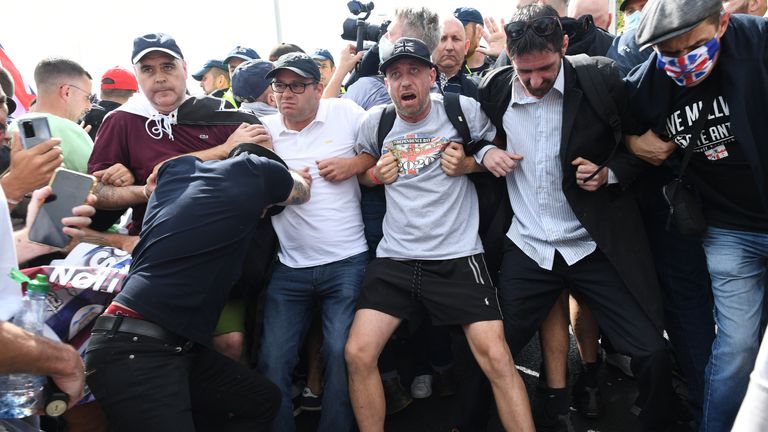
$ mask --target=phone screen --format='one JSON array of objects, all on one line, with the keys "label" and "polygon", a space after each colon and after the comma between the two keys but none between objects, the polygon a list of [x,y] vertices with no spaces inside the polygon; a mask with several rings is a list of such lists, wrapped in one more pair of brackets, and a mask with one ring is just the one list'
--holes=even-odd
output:
[{"label": "phone screen", "polygon": [[65,247],[70,242],[70,237],[62,232],[63,225],[61,219],[72,215],[72,209],[84,203],[95,182],[95,177],[66,169],[60,168],[55,171],[51,184],[53,192],[41,207],[29,233],[29,240],[34,242],[48,245],[59,248]]},{"label": "phone screen", "polygon": [[18,124],[20,139],[24,148],[28,149],[48,140],[51,138],[51,133],[47,117],[41,116],[35,117],[25,118],[18,121]]}]

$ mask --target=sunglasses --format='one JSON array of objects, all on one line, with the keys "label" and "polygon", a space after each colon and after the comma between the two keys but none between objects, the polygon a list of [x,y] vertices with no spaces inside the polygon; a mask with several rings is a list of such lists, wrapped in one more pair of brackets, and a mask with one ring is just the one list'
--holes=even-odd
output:
[{"label": "sunglasses", "polygon": [[562,33],[562,26],[558,17],[548,16],[538,18],[528,21],[517,21],[506,24],[505,28],[505,32],[509,40],[516,40],[522,38],[528,30],[529,28],[538,36],[545,37],[550,35],[559,29]]}]

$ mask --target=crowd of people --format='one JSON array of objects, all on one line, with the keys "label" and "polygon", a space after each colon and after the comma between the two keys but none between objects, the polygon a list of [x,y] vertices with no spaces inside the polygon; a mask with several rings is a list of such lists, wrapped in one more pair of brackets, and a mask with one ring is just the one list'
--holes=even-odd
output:
[{"label": "crowd of people", "polygon": [[[0,266],[5,274],[18,265],[38,265],[67,252],[29,242],[26,232],[51,189],[45,186],[58,166],[96,176],[94,195],[62,222],[72,241],[112,246],[132,254],[130,271],[119,291],[95,321],[83,360],[71,346],[26,333],[11,323],[22,292],[17,282],[0,278],[0,373],[47,374],[70,399],[64,419],[67,431],[295,431],[298,411],[320,411],[318,431],[383,431],[387,415],[403,410],[416,398],[453,395],[460,403],[453,431],[486,431],[493,416],[509,431],[572,431],[571,415],[604,416],[600,372],[608,358],[635,379],[639,393],[634,407],[644,431],[760,431],[768,428],[768,341],[759,350],[768,318],[768,151],[768,124],[761,121],[768,104],[768,25],[765,0],[622,0],[620,35],[612,35],[608,0],[515,0],[508,21],[484,17],[476,7],[462,7],[444,16],[422,7],[397,8],[381,38],[361,53],[351,43],[335,56],[323,48],[305,52],[299,45],[280,43],[264,60],[251,48],[237,45],[223,59],[213,56],[198,69],[186,63],[180,43],[164,32],[137,36],[131,55],[132,70],[116,67],[102,74],[99,96],[92,94],[92,75],[70,58],[45,58],[35,67],[36,100],[29,113],[14,117],[13,80],[0,68],[1,214]],[[513,360],[538,332],[542,362],[538,385],[529,395]],[[20,145],[18,121],[33,115],[47,118],[53,138],[29,149]],[[582,363],[575,383],[568,389],[569,325]],[[40,430],[37,417],[0,421],[0,430]],[[413,365],[414,380],[405,383],[397,370],[405,355]],[[684,395],[672,387],[675,370],[687,385]],[[96,401],[79,403],[86,382]],[[200,82],[201,91],[186,88],[187,75]],[[396,349],[395,338],[412,341],[408,350]],[[126,213],[124,231],[113,229]]]}]

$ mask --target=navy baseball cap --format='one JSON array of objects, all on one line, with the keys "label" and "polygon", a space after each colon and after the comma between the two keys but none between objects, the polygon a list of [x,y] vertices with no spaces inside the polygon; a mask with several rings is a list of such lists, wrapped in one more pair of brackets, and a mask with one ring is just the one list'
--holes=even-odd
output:
[{"label": "navy baseball cap", "polygon": [[182,53],[174,38],[169,35],[162,33],[151,33],[135,38],[133,43],[132,64],[136,64],[146,54],[153,51],[160,51],[170,55],[178,59],[183,59]]},{"label": "navy baseball cap", "polygon": [[392,55],[380,65],[380,70],[384,75],[386,70],[392,63],[405,58],[411,58],[422,61],[431,67],[437,68],[431,60],[431,52],[424,42],[415,38],[401,37],[394,43],[394,47]]},{"label": "navy baseball cap", "polygon": [[260,59],[255,59],[243,63],[238,66],[233,73],[231,81],[232,92],[235,97],[242,100],[254,100],[263,94],[266,89],[270,86],[271,79],[266,76],[274,67],[272,63],[268,61]]},{"label": "navy baseball cap", "polygon": [[483,18],[481,14],[477,9],[469,7],[460,7],[455,9],[454,16],[461,21],[464,26],[470,23],[476,23],[484,26]]},{"label": "navy baseball cap", "polygon": [[192,75],[193,78],[198,81],[201,81],[204,75],[212,68],[217,68],[222,70],[228,73],[228,69],[226,64],[219,60],[212,59],[207,61],[202,68],[193,74]]},{"label": "navy baseball cap", "polygon": [[327,49],[317,49],[312,55],[311,57],[316,60],[321,61],[326,61],[324,60],[330,61],[335,67],[335,62],[333,57]]},{"label": "navy baseball cap", "polygon": [[249,60],[260,59],[260,57],[256,51],[250,48],[241,46],[236,46],[233,50],[232,49],[224,60],[224,63],[227,64],[234,58],[239,58],[247,61]]},{"label": "navy baseball cap", "polygon": [[318,81],[322,78],[316,62],[311,57],[304,53],[296,52],[292,52],[281,56],[274,64],[275,68],[266,75],[267,78],[274,78],[279,70],[289,70],[296,73],[305,78],[311,78]]}]

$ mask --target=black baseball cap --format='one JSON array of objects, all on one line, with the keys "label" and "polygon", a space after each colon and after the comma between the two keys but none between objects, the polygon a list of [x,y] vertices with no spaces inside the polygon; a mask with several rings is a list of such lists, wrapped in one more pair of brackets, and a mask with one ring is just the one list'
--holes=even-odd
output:
[{"label": "black baseball cap", "polygon": [[280,70],[289,70],[296,73],[305,78],[311,78],[318,82],[321,78],[321,75],[316,62],[308,54],[297,52],[292,52],[281,56],[274,64],[275,68],[266,74],[266,78],[274,78]]},{"label": "black baseball cap", "polygon": [[380,71],[384,74],[387,68],[396,61],[406,58],[411,58],[419,60],[433,68],[437,68],[431,60],[431,52],[424,42],[416,38],[404,37],[400,37],[394,44],[393,54],[385,61],[380,66]]},{"label": "black baseball cap", "polygon": [[169,35],[162,33],[151,33],[135,38],[133,43],[132,64],[135,64],[140,61],[143,56],[152,51],[160,51],[170,55],[178,59],[183,59],[182,53],[174,38]]}]

